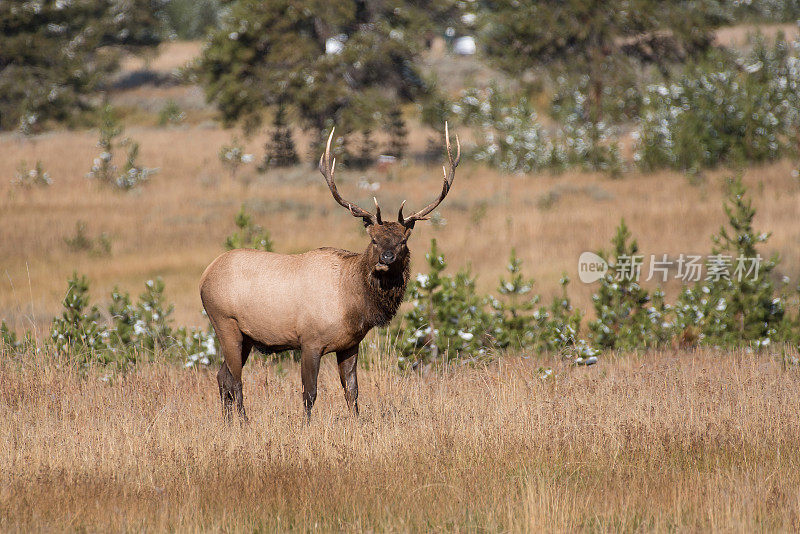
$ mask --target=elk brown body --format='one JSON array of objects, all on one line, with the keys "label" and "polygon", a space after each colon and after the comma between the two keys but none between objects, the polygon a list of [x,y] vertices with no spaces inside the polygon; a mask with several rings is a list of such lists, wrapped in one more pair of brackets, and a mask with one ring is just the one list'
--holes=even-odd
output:
[{"label": "elk brown body", "polygon": [[331,163],[330,152],[331,134],[319,166],[335,200],[357,217],[362,218],[371,241],[361,254],[332,248],[322,248],[299,254],[289,255],[246,249],[232,250],[221,255],[208,266],[201,278],[200,293],[203,304],[219,340],[224,360],[217,376],[224,417],[230,421],[234,405],[242,417],[246,418],[243,402],[241,372],[253,347],[257,345],[269,353],[292,349],[301,351],[301,375],[305,410],[309,418],[317,393],[317,379],[321,357],[328,353],[336,353],[341,381],[348,406],[357,414],[358,410],[357,360],[359,343],[373,327],[386,325],[396,313],[403,299],[409,275],[410,255],[406,244],[416,221],[425,219],[449,192],[460,157],[460,146],[457,139],[457,156],[453,159],[446,128],[446,146],[450,167],[449,173],[445,168],[444,185],[439,198],[422,210],[404,218],[401,205],[397,221],[383,221],[376,199],[376,211],[372,214],[339,196],[334,180],[335,158]]}]

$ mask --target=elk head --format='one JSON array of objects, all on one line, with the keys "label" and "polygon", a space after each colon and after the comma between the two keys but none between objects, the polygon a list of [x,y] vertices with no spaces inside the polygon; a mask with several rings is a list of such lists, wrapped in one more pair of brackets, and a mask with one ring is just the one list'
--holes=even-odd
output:
[{"label": "elk head", "polygon": [[421,210],[406,217],[403,214],[404,200],[399,210],[397,222],[391,221],[383,221],[377,199],[373,197],[375,204],[375,213],[368,212],[355,204],[342,198],[338,191],[334,181],[335,159],[331,160],[330,147],[334,132],[334,129],[329,136],[324,154],[320,158],[319,167],[335,200],[355,217],[361,218],[371,239],[371,243],[365,253],[370,265],[374,265],[373,272],[402,272],[408,262],[408,254],[407,241],[417,221],[430,219],[429,214],[439,205],[449,192],[455,177],[455,170],[460,161],[460,143],[456,135],[457,151],[454,159],[450,143],[448,126],[445,122],[445,144],[450,167],[449,171],[443,166],[444,180],[442,190],[438,198]]}]

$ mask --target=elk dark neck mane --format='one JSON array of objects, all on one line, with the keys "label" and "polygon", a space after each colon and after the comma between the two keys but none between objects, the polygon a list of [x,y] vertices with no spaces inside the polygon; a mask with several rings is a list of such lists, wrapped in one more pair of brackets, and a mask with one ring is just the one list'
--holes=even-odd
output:
[{"label": "elk dark neck mane", "polygon": [[364,321],[369,328],[387,325],[395,315],[404,298],[410,271],[410,253],[389,271],[374,271],[376,260],[369,254],[365,253],[357,256],[356,270],[357,274],[356,280],[363,286],[364,309]]}]

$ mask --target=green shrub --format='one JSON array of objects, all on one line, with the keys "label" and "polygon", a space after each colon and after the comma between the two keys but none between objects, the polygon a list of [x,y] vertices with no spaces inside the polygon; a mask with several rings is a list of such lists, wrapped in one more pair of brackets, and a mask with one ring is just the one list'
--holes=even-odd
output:
[{"label": "green shrub", "polygon": [[638,254],[639,250],[636,240],[631,240],[631,234],[623,219],[612,242],[614,249],[610,255],[601,251],[599,255],[608,262],[608,271],[600,281],[600,289],[592,296],[593,304],[597,318],[589,323],[590,337],[595,346],[602,349],[631,350],[655,348],[663,345],[669,341],[673,334],[673,325],[668,319],[671,308],[664,303],[664,295],[660,290],[651,295],[639,285],[639,274],[643,257]]},{"label": "green shrub", "polygon": [[177,102],[173,100],[168,100],[159,112],[159,126],[165,126],[169,124],[179,124],[185,120],[186,114],[181,109]]},{"label": "green shrub", "polygon": [[5,321],[1,321],[0,324],[0,348],[15,349],[19,347],[20,343],[15,332],[9,329]]},{"label": "green shrub", "polygon": [[480,295],[475,291],[475,282],[468,272],[463,270],[451,276],[444,274],[446,263],[433,239],[430,252],[426,256],[429,267],[428,274],[419,274],[409,287],[408,296],[412,306],[392,328],[401,368],[416,368],[421,364],[453,360],[473,362],[488,358],[494,350],[503,349],[558,353],[574,359],[576,363],[594,363],[597,352],[580,336],[582,313],[573,309],[567,294],[568,277],[561,278],[562,295],[554,300],[548,308],[535,308],[541,297],[532,293],[533,281],[521,273],[521,262],[512,251],[508,266],[509,278],[500,278],[499,297]]},{"label": "green shrub", "polygon": [[407,296],[413,307],[403,315],[392,334],[397,339],[396,348],[400,354],[399,361],[401,368],[414,368],[424,363],[457,359],[478,359],[486,356],[489,349],[494,346],[494,318],[486,309],[486,299],[476,293],[474,278],[465,270],[460,271],[454,276],[443,274],[447,264],[434,239],[431,243],[431,250],[425,255],[430,271],[426,274],[420,274],[409,284]]},{"label": "green shrub", "polygon": [[48,186],[52,184],[51,176],[44,169],[41,160],[38,159],[33,169],[28,169],[27,163],[23,160],[18,167],[14,177],[11,182],[14,185],[29,189],[35,186]]},{"label": "green shrub", "polygon": [[[145,168],[138,163],[139,144],[127,137],[117,141],[124,131],[111,105],[105,105],[102,110],[99,132],[99,139],[97,145],[102,151],[94,160],[87,178],[123,190],[130,190],[148,181],[150,176],[158,171],[157,169]],[[121,171],[114,162],[115,151],[126,146],[128,150],[125,163]]]},{"label": "green shrub", "polygon": [[[169,359],[185,359],[186,366],[205,365],[216,361],[216,339],[210,324],[206,329],[174,328],[172,322],[173,305],[167,303],[164,297],[165,285],[160,278],[148,281],[136,305],[132,304],[129,295],[115,288],[111,295],[111,301],[108,307],[109,323],[104,322],[97,306],[90,305],[88,278],[75,274],[69,281],[62,316],[54,320],[51,329],[51,338],[57,351],[62,354],[73,355],[80,364],[114,364],[124,367],[134,363],[142,357],[153,357],[157,355]],[[16,340],[7,331],[3,336],[3,340]]]},{"label": "green shrub", "polygon": [[234,137],[230,144],[221,146],[219,153],[219,159],[223,166],[228,172],[232,180],[235,179],[241,167],[252,162],[253,158],[252,154],[245,153],[244,148],[241,144],[238,138]]},{"label": "green shrub", "polygon": [[712,239],[714,244],[710,259],[715,271],[691,288],[682,291],[676,306],[677,322],[683,328],[696,327],[700,333],[700,340],[713,345],[735,346],[750,343],[763,348],[777,338],[790,338],[786,333],[785,303],[777,294],[771,277],[779,259],[777,255],[767,259],[761,258],[758,247],[769,239],[769,234],[756,232],[752,224],[755,213],[741,180],[737,178],[730,183],[730,194],[724,209],[728,219],[729,228],[723,227]]},{"label": "green shrub", "polygon": [[796,50],[781,39],[771,48],[766,46],[762,38],[754,43],[753,51],[740,60],[741,67],[723,66],[713,71],[703,67],[692,67],[676,82],[669,85],[650,85],[644,97],[645,110],[636,133],[638,137],[635,159],[639,166],[646,170],[668,167],[683,170],[695,170],[724,163],[757,162],[778,158],[791,149],[795,139],[800,109],[800,59]]},{"label": "green shrub", "polygon": [[570,281],[565,274],[560,280],[562,293],[560,297],[554,298],[549,308],[541,308],[536,311],[535,316],[538,324],[539,332],[537,343],[534,347],[539,351],[557,353],[564,357],[573,359],[574,363],[581,364],[591,364],[595,362],[599,351],[581,336],[581,325],[583,317],[583,312],[579,310],[574,310],[568,295],[567,289]]},{"label": "green shrub", "polygon": [[273,244],[270,238],[269,232],[253,222],[252,217],[248,214],[244,205],[242,205],[234,220],[236,226],[238,230],[226,238],[225,247],[228,250],[243,248],[248,248],[267,251],[273,251]]},{"label": "green shrub", "polygon": [[148,280],[145,285],[145,291],[140,295],[136,310],[136,321],[133,326],[137,342],[142,348],[152,350],[168,348],[176,343],[171,325],[172,321],[171,316],[174,310],[174,306],[166,302],[164,296],[165,284],[160,277],[153,280]]},{"label": "green shrub", "polygon": [[111,252],[111,238],[105,231],[95,238],[88,235],[86,229],[86,222],[78,220],[76,223],[74,236],[64,238],[64,242],[71,251],[76,252],[88,252],[91,254],[99,256],[108,256]]},{"label": "green shrub", "polygon": [[68,290],[62,303],[64,308],[61,317],[54,319],[51,329],[51,337],[57,350],[62,353],[70,353],[78,355],[86,363],[94,356],[99,355],[102,360],[102,353],[108,349],[108,332],[106,327],[100,323],[101,316],[97,306],[90,305],[89,292],[89,279],[85,276],[78,277],[76,271],[68,282]]},{"label": "green shrub", "polygon": [[560,297],[555,297],[549,307],[536,307],[542,297],[531,292],[534,284],[533,279],[527,278],[521,273],[521,262],[512,248],[507,269],[510,278],[500,277],[498,289],[499,297],[488,297],[496,318],[495,330],[497,347],[518,350],[532,349],[538,352],[564,353],[572,351],[579,356],[591,356],[595,354],[580,337],[582,313],[573,309],[566,290],[570,279],[564,275],[560,281],[562,291]]},{"label": "green shrub", "polygon": [[794,318],[786,312],[791,296],[784,290],[783,294],[776,290],[773,278],[779,257],[762,258],[758,248],[769,239],[769,234],[757,232],[752,225],[755,212],[739,178],[731,181],[729,198],[724,207],[729,223],[712,237],[713,247],[706,259],[706,275],[692,286],[683,288],[674,306],[666,304],[663,292],[656,290],[651,294],[639,285],[636,263],[643,259],[623,220],[613,240],[614,248],[611,259],[601,254],[609,262],[609,268],[593,298],[597,319],[589,323],[592,343],[601,349],[632,350],[656,348],[673,341],[690,346],[700,343],[724,347],[737,347],[747,345],[757,348],[768,347],[773,341],[796,343],[800,341],[800,310]]},{"label": "green shrub", "polygon": [[534,310],[540,299],[539,295],[532,294],[534,280],[523,275],[521,271],[522,262],[516,255],[516,251],[512,249],[507,267],[509,278],[501,277],[499,281],[498,291],[501,297],[491,300],[492,307],[495,311],[498,323],[504,325],[498,333],[496,341],[500,347],[520,348],[533,345],[536,341],[536,332],[535,327],[540,316],[533,313]]}]

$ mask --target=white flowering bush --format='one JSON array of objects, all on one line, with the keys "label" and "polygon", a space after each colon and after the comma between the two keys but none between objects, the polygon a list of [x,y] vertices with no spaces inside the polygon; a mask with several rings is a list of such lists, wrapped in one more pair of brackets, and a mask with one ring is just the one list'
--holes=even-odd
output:
[{"label": "white flowering bush", "polygon": [[[101,152],[94,159],[89,173],[86,175],[88,179],[123,190],[130,190],[148,181],[150,176],[156,173],[159,169],[147,168],[138,163],[139,149],[138,143],[127,137],[117,140],[124,131],[111,107],[107,105],[103,109],[97,146]],[[114,163],[115,151],[127,147],[127,154],[125,162],[121,169]]]},{"label": "white flowering bush", "polygon": [[175,329],[172,325],[173,306],[167,303],[164,296],[165,285],[160,278],[148,281],[136,305],[132,303],[129,295],[114,288],[108,310],[109,321],[105,321],[97,306],[89,305],[89,280],[84,276],[74,275],[69,281],[62,316],[54,320],[51,329],[51,338],[58,352],[71,355],[83,363],[115,364],[125,366],[135,363],[140,357],[158,354],[169,359],[183,358],[187,367],[214,363],[217,359],[217,345],[213,330],[210,325],[204,329],[182,327]]},{"label": "white flowering bush", "polygon": [[221,147],[219,153],[219,160],[230,175],[231,179],[235,179],[242,166],[252,163],[255,160],[252,154],[246,153],[238,138],[234,137],[231,143]]},{"label": "white flowering bush", "polygon": [[[638,89],[634,69],[629,69],[630,65],[617,65],[618,69],[615,73],[615,78],[620,77],[620,79],[607,79],[603,85],[600,97],[600,113],[607,122],[616,124],[628,122],[638,117],[641,111],[642,101],[642,92]],[[561,122],[568,122],[573,115],[588,117],[587,101],[592,91],[591,78],[587,75],[582,75],[574,79],[561,75],[556,78],[556,88],[550,104],[550,113],[553,118]]]},{"label": "white flowering bush", "polygon": [[582,119],[580,113],[573,113],[567,117],[566,121],[556,135],[555,151],[559,154],[561,158],[552,158],[553,163],[562,158],[567,166],[572,166],[591,171],[603,171],[616,176],[622,172],[623,164],[618,145],[616,128],[604,121],[590,121]]},{"label": "white flowering bush", "polygon": [[573,359],[576,364],[590,364],[596,361],[597,351],[579,336],[582,313],[573,309],[566,293],[567,277],[562,280],[563,294],[548,307],[537,307],[540,298],[532,293],[533,281],[521,274],[521,262],[513,251],[508,266],[509,277],[500,279],[499,297],[481,295],[476,293],[474,280],[467,271],[461,271],[452,276],[444,274],[446,263],[433,240],[430,252],[426,256],[430,272],[418,274],[409,287],[408,296],[412,306],[393,327],[400,368],[415,368],[422,364],[453,360],[474,362],[488,358],[498,350],[531,350],[558,353]]},{"label": "white flowering bush", "polygon": [[408,287],[407,296],[413,307],[402,316],[402,320],[394,327],[393,336],[397,339],[396,347],[400,354],[399,361],[400,368],[415,368],[422,363],[458,359],[479,359],[487,356],[487,352],[493,345],[495,330],[494,318],[486,309],[486,299],[475,292],[475,281],[467,271],[460,271],[454,277],[444,274],[446,263],[436,244],[436,240],[432,240],[431,249],[425,256],[430,270],[427,274],[418,274]]},{"label": "white flowering bush", "polygon": [[622,164],[613,128],[603,122],[592,122],[585,119],[586,115],[582,110],[584,98],[573,113],[568,114],[563,125],[552,135],[538,122],[538,116],[529,101],[524,97],[513,99],[494,86],[483,90],[467,89],[451,109],[465,124],[473,126],[476,130],[477,147],[472,154],[472,158],[509,173],[526,173],[547,169],[560,170],[567,166],[575,166],[591,170],[618,172]]},{"label": "white flowering bush", "polygon": [[796,341],[798,333],[795,325],[791,324],[786,309],[786,299],[777,294],[772,278],[772,273],[779,262],[777,256],[767,259],[760,257],[759,246],[768,240],[770,234],[757,232],[752,225],[755,212],[746,196],[746,191],[739,178],[732,181],[725,211],[728,218],[728,228],[724,227],[712,238],[714,246],[711,253],[719,259],[730,258],[731,271],[735,269],[736,258],[759,258],[757,269],[743,276],[736,276],[734,271],[728,276],[708,277],[682,292],[675,308],[676,322],[681,329],[691,329],[697,331],[698,340],[715,345],[733,345],[750,344],[758,348],[768,347],[773,341]]},{"label": "white flowering bush", "polygon": [[[453,107],[453,112],[460,116],[464,123],[475,127],[477,131],[478,146],[472,155],[475,159],[508,173],[527,173],[563,163],[563,159],[554,150],[552,141],[538,121],[537,114],[526,98],[521,98],[513,102],[493,85],[485,90],[469,89],[464,92],[459,100]],[[554,162],[550,160],[554,157],[558,159]]]},{"label": "white flowering bush", "polygon": [[684,170],[695,170],[720,164],[744,161],[758,162],[778,158],[791,149],[796,140],[800,107],[800,50],[798,42],[788,43],[780,40],[769,48],[762,39],[755,42],[752,52],[740,59],[738,66],[724,66],[716,70],[696,68],[690,70],[674,83],[650,85],[644,95],[644,110],[636,133],[637,141],[634,159],[643,170],[667,167]]},{"label": "white flowering bush", "polygon": [[14,185],[29,189],[35,186],[48,186],[52,184],[52,180],[48,172],[45,171],[41,160],[37,160],[36,164],[32,169],[28,169],[27,163],[23,160],[19,165],[14,177],[10,182]]}]

